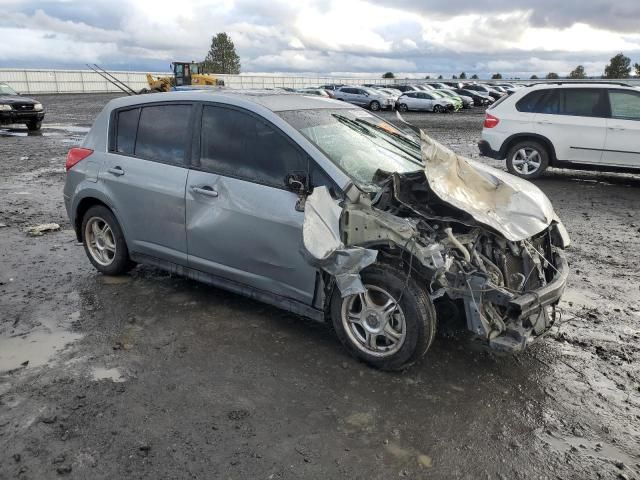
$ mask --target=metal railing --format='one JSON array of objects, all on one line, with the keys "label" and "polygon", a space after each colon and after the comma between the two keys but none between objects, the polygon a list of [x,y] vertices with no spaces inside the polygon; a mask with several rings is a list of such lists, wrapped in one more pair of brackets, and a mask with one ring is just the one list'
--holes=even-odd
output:
[{"label": "metal railing", "polygon": [[[118,88],[93,71],[89,70],[18,69],[5,68],[0,70],[0,82],[7,84],[20,93],[26,94],[93,93],[120,92]],[[428,79],[395,79],[311,76],[244,75],[231,75],[221,74],[216,76],[224,80],[226,87],[242,89],[283,88],[299,88],[329,84],[342,84],[353,85],[370,84],[387,85],[413,83],[430,83],[442,81],[457,81],[448,79],[440,80]],[[115,77],[137,91],[147,87],[146,72],[118,71],[109,71]],[[571,80],[544,80],[521,80],[520,83],[567,82]],[[614,81],[618,81],[640,86],[640,79],[634,78]],[[509,80],[474,80],[478,82],[496,83],[509,82]],[[149,72],[156,76],[172,75],[168,72]]]}]

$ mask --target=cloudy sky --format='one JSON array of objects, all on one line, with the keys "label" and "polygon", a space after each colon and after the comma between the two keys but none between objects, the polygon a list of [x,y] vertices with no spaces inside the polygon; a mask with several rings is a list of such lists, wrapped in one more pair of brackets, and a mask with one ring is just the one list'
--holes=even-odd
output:
[{"label": "cloudy sky", "polygon": [[640,63],[640,0],[256,0],[82,0],[0,0],[0,67],[59,68],[78,68],[91,61],[112,69],[164,71],[172,60],[203,60],[213,34],[224,30],[231,35],[241,59],[243,72],[269,72],[376,75],[388,70],[410,77],[458,74],[462,71],[484,75],[497,72],[510,77],[527,77],[552,71],[565,75],[578,64],[584,65],[589,75],[600,75],[610,57],[621,51]]}]

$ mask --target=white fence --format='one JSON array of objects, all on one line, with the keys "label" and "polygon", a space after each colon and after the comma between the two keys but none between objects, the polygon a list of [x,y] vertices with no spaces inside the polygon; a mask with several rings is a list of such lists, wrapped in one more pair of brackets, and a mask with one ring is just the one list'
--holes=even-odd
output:
[{"label": "white fence", "polygon": [[[69,93],[91,93],[120,92],[118,88],[95,72],[88,70],[80,70],[10,69],[0,69],[0,82],[6,83],[18,92],[26,94]],[[334,83],[345,84],[381,84],[391,85],[396,84],[433,82],[438,80],[362,78],[311,76],[240,75],[216,75],[224,81],[226,86],[231,88],[246,89],[275,88],[281,87],[296,88]],[[147,87],[146,72],[110,71],[112,75],[137,91]],[[640,86],[640,79],[624,79],[623,82]],[[168,72],[150,72],[156,76],[172,75]],[[535,82],[545,82],[545,80],[535,80]]]},{"label": "white fence", "polygon": [[[7,84],[17,91],[24,94],[67,93],[88,93],[119,92],[118,88],[95,72],[88,70],[46,70],[0,69],[0,81]],[[217,75],[217,77],[223,79],[226,87],[244,89],[288,87],[297,88],[333,83],[354,84],[370,83],[375,84],[393,84],[394,80],[388,79],[320,77],[284,76]],[[110,71],[109,73],[132,88],[137,91],[147,87],[146,72]],[[172,75],[168,72],[149,72],[155,76],[161,76]]]}]

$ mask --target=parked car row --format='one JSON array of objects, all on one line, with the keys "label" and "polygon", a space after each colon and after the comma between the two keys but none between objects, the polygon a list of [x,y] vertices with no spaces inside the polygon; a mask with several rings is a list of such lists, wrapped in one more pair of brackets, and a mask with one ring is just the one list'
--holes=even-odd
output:
[{"label": "parked car row", "polygon": [[303,93],[322,94],[323,91],[330,97],[367,108],[373,111],[384,109],[396,109],[403,112],[410,111],[429,111],[437,113],[443,113],[452,112],[475,106],[487,107],[499,99],[517,90],[520,86],[507,83],[496,85],[473,83],[439,83],[384,85],[367,84],[359,86],[338,84],[328,84],[312,89],[301,89],[296,91]]}]

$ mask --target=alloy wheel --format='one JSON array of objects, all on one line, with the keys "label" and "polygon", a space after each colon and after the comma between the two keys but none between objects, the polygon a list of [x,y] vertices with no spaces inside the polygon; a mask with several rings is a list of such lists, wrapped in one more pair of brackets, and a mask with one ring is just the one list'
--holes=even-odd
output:
[{"label": "alloy wheel", "polygon": [[341,312],[341,318],[343,326],[351,342],[359,349],[367,354],[379,357],[385,357],[390,356],[398,352],[405,342],[407,330],[404,314],[396,299],[384,289],[370,285],[365,285],[366,292],[358,295],[353,295],[343,300]]},{"label": "alloy wheel", "polygon": [[515,171],[522,175],[531,175],[539,170],[542,163],[542,160],[539,152],[533,148],[524,147],[515,152],[512,158],[512,164]]},{"label": "alloy wheel", "polygon": [[107,222],[103,219],[99,217],[92,217],[87,221],[85,229],[85,240],[89,252],[94,260],[99,264],[103,266],[108,266],[113,262],[116,254],[116,243],[113,231]]}]

